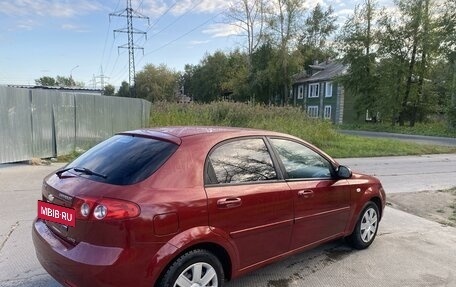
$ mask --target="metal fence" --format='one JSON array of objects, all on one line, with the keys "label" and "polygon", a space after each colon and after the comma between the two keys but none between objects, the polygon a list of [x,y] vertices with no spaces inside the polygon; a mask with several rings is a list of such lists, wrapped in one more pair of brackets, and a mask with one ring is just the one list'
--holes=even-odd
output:
[{"label": "metal fence", "polygon": [[41,89],[35,89],[0,86],[0,163],[16,162],[30,159],[34,157],[44,158],[67,154],[79,148],[86,149],[120,131],[135,129],[148,126],[151,103],[142,99],[101,96],[100,94]]}]

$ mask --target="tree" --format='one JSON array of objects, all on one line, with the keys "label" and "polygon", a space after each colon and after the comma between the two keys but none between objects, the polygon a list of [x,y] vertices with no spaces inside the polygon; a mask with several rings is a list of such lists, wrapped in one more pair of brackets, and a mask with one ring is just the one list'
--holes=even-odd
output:
[{"label": "tree", "polygon": [[135,82],[136,84],[137,96],[148,100],[152,102],[157,101],[170,101],[175,100],[176,94],[179,88],[178,85],[179,77],[178,73],[170,69],[165,65],[163,64],[156,66],[152,64],[148,64],[141,71],[136,74]]},{"label": "tree", "polygon": [[292,51],[296,46],[297,40],[302,28],[301,22],[304,22],[304,15],[305,11],[303,1],[299,0],[276,0],[270,2],[270,13],[267,18],[269,32],[269,36],[272,42],[278,50],[278,53],[274,64],[276,71],[275,77],[280,87],[279,93],[280,95],[282,105],[287,103],[289,94],[289,88],[291,85],[291,76],[298,71],[302,64],[300,61],[302,59],[296,52],[292,60]]},{"label": "tree", "polygon": [[251,67],[248,55],[238,50],[235,50],[227,55],[227,65],[224,69],[225,79],[222,83],[222,90],[225,91],[225,94],[230,94],[229,96],[231,100],[246,102],[254,99],[251,92],[252,92],[251,72]]},{"label": "tree", "polygon": [[307,67],[316,61],[321,62],[325,61],[329,59],[336,58],[337,54],[332,47],[328,44],[327,40],[337,29],[336,22],[337,18],[334,14],[334,9],[330,6],[325,10],[318,4],[317,4],[306,19],[304,24],[303,31],[300,37],[298,48],[302,58],[303,67]]},{"label": "tree", "polygon": [[340,50],[343,54],[343,61],[348,67],[348,73],[340,79],[344,86],[355,98],[355,106],[358,118],[367,112],[376,115],[378,111],[378,102],[379,96],[378,92],[379,82],[378,75],[375,70],[376,55],[373,49],[376,40],[374,36],[376,32],[374,30],[374,15],[376,11],[376,4],[371,0],[366,0],[362,6],[357,6],[354,13],[345,23],[340,34],[339,39]]},{"label": "tree", "polygon": [[329,36],[336,31],[337,27],[336,23],[337,18],[334,14],[333,6],[329,6],[325,12],[319,3],[317,4],[306,19],[303,33],[302,33],[300,42],[305,45],[309,47],[313,47],[322,49],[326,47],[326,42]]},{"label": "tree", "polygon": [[[397,2],[399,14],[384,14],[380,21],[381,29],[378,54],[383,64],[387,63],[395,69],[396,79],[388,79],[388,75],[380,72],[382,85],[387,86],[395,85],[389,90],[394,92],[385,95],[395,95],[390,100],[389,107],[395,110],[393,125],[396,119],[402,127],[407,120],[413,127],[417,121],[425,121],[428,115],[436,111],[438,102],[435,81],[430,78],[433,66],[440,56],[438,51],[439,43],[437,39],[438,31],[435,19],[435,8],[430,0],[421,0],[405,1],[401,0]],[[391,103],[396,103],[392,108]]]},{"label": "tree", "polygon": [[253,54],[262,42],[264,37],[265,11],[266,4],[264,0],[238,0],[230,2],[231,3],[226,14],[230,24],[240,29],[247,42],[247,52],[250,62]]},{"label": "tree", "polygon": [[52,77],[46,76],[44,76],[40,78],[35,80],[35,84],[37,85],[44,86],[55,86],[57,85],[56,80]]},{"label": "tree", "polygon": [[253,59],[252,58],[259,46],[264,42],[265,36],[264,30],[265,26],[266,0],[236,0],[232,1],[226,14],[230,24],[234,26],[240,30],[243,37],[245,37],[247,43],[246,48],[247,53],[246,62],[247,63],[246,70],[240,70],[236,71],[237,79],[238,83],[234,85],[235,89],[233,92],[233,96],[239,100],[245,98],[254,102],[256,97],[255,90],[253,87],[254,71],[252,64]]},{"label": "tree", "polygon": [[445,96],[443,101],[446,107],[446,111],[445,112],[448,123],[450,129],[456,130],[456,1],[445,1],[443,17],[440,18],[439,26],[441,33],[439,39],[441,44],[440,49],[441,53],[445,55],[445,59],[447,62],[446,67],[442,69],[445,74],[444,81],[439,81],[445,83],[443,86]]},{"label": "tree", "polygon": [[118,91],[117,92],[116,96],[121,97],[129,97],[131,96],[130,91],[130,87],[127,81],[122,81],[121,85]]},{"label": "tree", "polygon": [[72,77],[58,76],[56,78],[56,82],[58,86],[65,87],[73,87],[77,85],[73,78]]},{"label": "tree", "polygon": [[277,58],[277,50],[273,48],[270,43],[265,43],[257,49],[253,55],[252,59],[253,73],[252,85],[255,96],[256,94],[255,101],[257,102],[267,104],[271,104],[275,103],[275,98],[277,87],[274,77],[276,75],[275,70],[272,59]]},{"label": "tree", "polygon": [[401,104],[401,109],[399,115],[398,121],[400,126],[403,126],[407,116],[409,101],[412,85],[412,83],[415,65],[416,63],[417,51],[419,43],[419,36],[418,34],[422,19],[422,6],[423,0],[418,0],[416,1],[407,2],[401,1],[399,2],[399,6],[403,11],[411,14],[411,20],[409,24],[411,29],[410,30],[412,34],[412,49],[409,64],[406,86],[405,92]]},{"label": "tree", "polygon": [[184,67],[184,71],[180,73],[179,78],[179,87],[181,92],[185,95],[191,98],[193,98],[192,89],[192,85],[193,81],[192,80],[195,72],[196,66],[194,65],[186,64]]},{"label": "tree", "polygon": [[193,94],[196,101],[205,102],[209,102],[223,99],[225,95],[229,95],[232,91],[225,90],[226,86],[227,76],[228,59],[227,55],[220,51],[216,51],[213,55],[206,55],[204,59],[195,67],[192,79],[191,88],[191,93]]},{"label": "tree", "polygon": [[108,96],[114,96],[115,92],[115,87],[113,85],[109,84],[107,84],[106,86],[105,84],[103,91],[103,95]]},{"label": "tree", "polygon": [[84,82],[76,82],[72,77],[58,76],[55,78],[47,76],[44,76],[40,78],[35,80],[36,85],[47,86],[71,87],[84,87]]}]

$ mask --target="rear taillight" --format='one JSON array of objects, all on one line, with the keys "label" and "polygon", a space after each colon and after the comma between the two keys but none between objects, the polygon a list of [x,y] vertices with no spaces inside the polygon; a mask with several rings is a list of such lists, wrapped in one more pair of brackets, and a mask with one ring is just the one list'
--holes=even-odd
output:
[{"label": "rear taillight", "polygon": [[86,198],[75,198],[73,206],[76,211],[76,219],[89,220],[94,219],[99,220],[122,219],[126,219],[135,217],[140,214],[140,209],[138,205],[132,202],[118,199],[106,198],[102,198],[98,199],[90,198],[84,197]]}]

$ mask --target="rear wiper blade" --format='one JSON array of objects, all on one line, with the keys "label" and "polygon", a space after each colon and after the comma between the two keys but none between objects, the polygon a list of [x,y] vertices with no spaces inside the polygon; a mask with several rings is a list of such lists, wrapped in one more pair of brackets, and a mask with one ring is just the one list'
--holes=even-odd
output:
[{"label": "rear wiper blade", "polygon": [[84,173],[84,174],[97,176],[106,179],[107,177],[107,176],[93,171],[87,168],[75,167],[69,167],[57,171],[55,174],[60,177],[63,173],[72,169],[76,171],[77,172]]},{"label": "rear wiper blade", "polygon": [[107,178],[107,176],[93,171],[87,168],[84,168],[74,167],[73,170],[89,175],[92,175],[104,178]]},{"label": "rear wiper blade", "polygon": [[73,167],[67,167],[69,168],[65,168],[57,171],[55,173],[60,179],[61,177],[61,175],[65,172],[71,169],[73,169]]}]

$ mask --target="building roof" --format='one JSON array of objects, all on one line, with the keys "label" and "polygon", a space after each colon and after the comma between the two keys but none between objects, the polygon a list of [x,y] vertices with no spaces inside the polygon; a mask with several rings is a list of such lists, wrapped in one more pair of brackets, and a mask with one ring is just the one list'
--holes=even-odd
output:
[{"label": "building roof", "polygon": [[310,75],[306,73],[301,73],[296,75],[295,79],[294,84],[309,82],[315,82],[327,80],[331,80],[338,76],[345,74],[347,70],[347,66],[339,62],[333,61],[329,62],[324,62],[320,64],[316,65],[309,65],[310,69],[318,71]]},{"label": "building roof", "polygon": [[102,91],[101,89],[97,89],[80,87],[71,87],[55,86],[51,86],[31,85],[6,85],[9,87],[19,88],[34,89],[53,90],[66,91],[85,92],[97,93],[101,93]]}]

